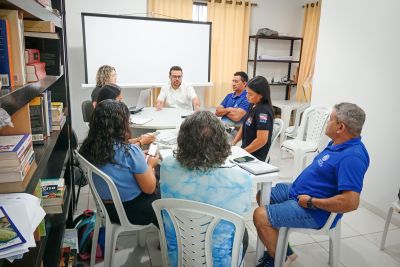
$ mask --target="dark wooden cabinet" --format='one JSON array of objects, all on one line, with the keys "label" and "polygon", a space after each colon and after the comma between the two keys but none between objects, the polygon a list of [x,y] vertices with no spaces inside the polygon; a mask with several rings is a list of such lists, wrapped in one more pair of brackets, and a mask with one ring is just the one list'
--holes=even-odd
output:
[{"label": "dark wooden cabinet", "polygon": [[41,239],[37,244],[36,248],[31,248],[29,252],[25,253],[23,258],[12,263],[5,260],[0,260],[0,266],[36,266],[53,267],[59,265],[60,249],[62,245],[62,241],[65,227],[72,222],[72,218],[74,209],[74,179],[72,169],[73,156],[71,145],[72,134],[70,110],[70,102],[68,78],[68,61],[66,51],[66,37],[64,11],[64,0],[53,0],[52,5],[54,9],[58,9],[60,13],[50,11],[34,0],[0,0],[0,9],[10,9],[23,11],[24,19],[33,19],[54,22],[59,38],[60,60],[61,64],[60,75],[54,76],[49,75],[40,81],[13,88],[11,92],[0,97],[0,107],[7,111],[12,117],[13,122],[17,129],[25,121],[18,118],[29,118],[29,109],[26,104],[31,100],[46,90],[51,90],[52,101],[63,102],[66,116],[66,122],[61,130],[52,132],[43,145],[34,145],[35,157],[37,168],[25,190],[26,193],[33,193],[33,192],[40,178],[62,177],[65,179],[66,189],[66,196],[64,202],[62,214],[49,214],[45,216],[46,228],[46,236]]},{"label": "dark wooden cabinet", "polygon": [[[248,64],[253,66],[253,77],[257,75],[257,65],[261,63],[287,63],[288,67],[287,74],[287,81],[283,82],[279,81],[280,82],[271,82],[269,86],[282,86],[286,87],[286,91],[285,98],[287,101],[290,97],[290,87],[298,85],[291,80],[292,68],[292,64],[301,64],[301,58],[302,42],[303,38],[299,37],[281,36],[265,36],[253,35],[249,37]],[[270,59],[259,59],[259,45],[268,46],[268,43],[265,42],[265,40],[282,40],[290,42],[289,51],[289,56],[293,56],[294,44],[295,40],[296,41],[300,42],[300,54],[298,60],[292,60]],[[250,43],[254,40],[254,53],[250,54],[251,53],[250,48]]]}]

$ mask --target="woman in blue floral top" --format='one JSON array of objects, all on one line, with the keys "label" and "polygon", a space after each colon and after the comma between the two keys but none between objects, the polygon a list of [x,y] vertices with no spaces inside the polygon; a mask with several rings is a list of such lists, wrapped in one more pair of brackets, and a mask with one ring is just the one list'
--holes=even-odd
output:
[{"label": "woman in blue floral top", "polygon": [[[226,158],[231,154],[225,130],[220,121],[215,115],[207,111],[199,111],[188,117],[181,125],[177,141],[178,146],[173,156],[168,157],[161,163],[161,175],[160,186],[162,198],[175,198],[192,200],[213,205],[242,215],[250,210],[251,203],[252,179],[249,174],[240,169],[223,167]],[[213,266],[230,266],[234,229],[233,224],[223,221],[214,229],[212,246]],[[177,244],[172,221],[167,217],[164,221],[168,248],[168,255],[171,266],[177,266]],[[247,248],[246,232],[243,244],[243,256]]]}]

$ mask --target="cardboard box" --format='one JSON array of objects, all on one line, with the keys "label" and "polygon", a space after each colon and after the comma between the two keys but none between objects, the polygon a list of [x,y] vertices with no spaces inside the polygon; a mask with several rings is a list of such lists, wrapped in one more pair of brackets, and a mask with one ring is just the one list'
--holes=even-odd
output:
[{"label": "cardboard box", "polygon": [[48,21],[38,21],[28,20],[24,20],[24,31],[41,32],[49,32],[54,33],[55,31],[55,26],[54,22]]}]

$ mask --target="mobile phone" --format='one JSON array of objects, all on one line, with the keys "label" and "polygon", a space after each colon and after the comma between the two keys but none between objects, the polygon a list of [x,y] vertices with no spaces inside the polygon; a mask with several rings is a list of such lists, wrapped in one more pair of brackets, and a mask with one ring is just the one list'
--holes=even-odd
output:
[{"label": "mobile phone", "polygon": [[234,162],[239,163],[243,163],[252,161],[256,160],[252,157],[248,156],[242,156],[244,157],[240,157],[233,159]]},{"label": "mobile phone", "polygon": [[147,154],[151,156],[156,156],[158,146],[156,146],[158,145],[153,143],[151,144],[150,144]]}]

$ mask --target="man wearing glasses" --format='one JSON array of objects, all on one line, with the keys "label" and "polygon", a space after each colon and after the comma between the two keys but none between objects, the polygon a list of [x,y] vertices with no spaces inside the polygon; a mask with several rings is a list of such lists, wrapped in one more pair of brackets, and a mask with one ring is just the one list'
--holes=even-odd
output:
[{"label": "man wearing glasses", "polygon": [[182,81],[183,73],[182,68],[178,66],[174,66],[170,68],[169,77],[170,81],[163,85],[161,89],[160,93],[157,99],[157,109],[160,110],[165,106],[170,107],[175,107],[184,109],[188,110],[192,110],[198,111],[200,107],[200,102],[198,97],[193,87],[185,83],[185,81]]}]

